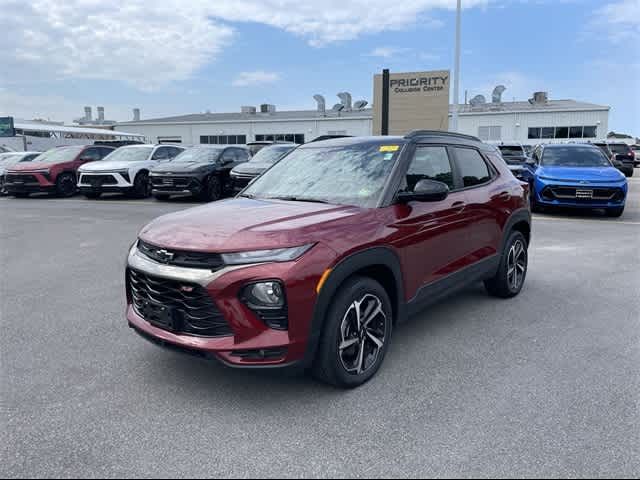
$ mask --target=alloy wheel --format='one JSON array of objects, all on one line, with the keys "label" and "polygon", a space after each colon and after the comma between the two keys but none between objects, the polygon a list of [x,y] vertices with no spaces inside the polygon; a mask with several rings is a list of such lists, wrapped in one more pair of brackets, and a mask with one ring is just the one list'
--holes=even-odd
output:
[{"label": "alloy wheel", "polygon": [[522,240],[518,240],[512,244],[509,251],[507,261],[507,282],[512,291],[517,291],[521,286],[525,276],[527,265],[527,257],[525,245]]},{"label": "alloy wheel", "polygon": [[382,301],[376,296],[372,294],[365,294],[362,298],[351,303],[342,320],[340,328],[340,337],[338,351],[342,366],[349,374],[361,375],[376,365],[378,357],[385,344],[388,318],[384,312]]}]

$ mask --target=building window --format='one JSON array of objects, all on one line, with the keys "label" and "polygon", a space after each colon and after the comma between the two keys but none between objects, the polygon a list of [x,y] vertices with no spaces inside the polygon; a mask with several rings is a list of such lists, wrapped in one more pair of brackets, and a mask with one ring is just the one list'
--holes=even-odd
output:
[{"label": "building window", "polygon": [[569,134],[569,127],[556,127],[555,130],[555,138],[558,139],[564,139],[568,138]]},{"label": "building window", "polygon": [[481,140],[486,141],[497,141],[502,139],[501,130],[501,126],[482,126],[478,128],[478,135]]},{"label": "building window", "polygon": [[304,134],[255,134],[255,141],[275,141],[292,142],[301,144],[304,143]]},{"label": "building window", "polygon": [[246,144],[246,135],[218,135],[216,136],[200,136],[200,144],[212,144],[225,145]]},{"label": "building window", "polygon": [[583,129],[583,138],[596,138],[597,136],[597,126],[584,126]]},{"label": "building window", "polygon": [[528,131],[528,138],[531,139],[540,139],[541,137],[541,128],[536,127],[534,128],[529,128]]},{"label": "building window", "polygon": [[583,127],[570,127],[569,132],[569,138],[575,139],[576,138],[582,138],[583,134]]},{"label": "building window", "polygon": [[541,129],[541,138],[544,139],[551,139],[555,138],[555,127],[544,127],[542,128]]}]

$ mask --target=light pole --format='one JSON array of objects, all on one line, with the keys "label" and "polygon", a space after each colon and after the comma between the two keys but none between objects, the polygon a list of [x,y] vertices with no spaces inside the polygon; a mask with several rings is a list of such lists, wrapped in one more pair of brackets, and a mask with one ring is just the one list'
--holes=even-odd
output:
[{"label": "light pole", "polygon": [[454,105],[451,130],[454,132],[458,132],[458,120],[459,98],[459,88],[460,66],[461,42],[461,0],[457,0],[456,27],[455,54],[454,79]]}]

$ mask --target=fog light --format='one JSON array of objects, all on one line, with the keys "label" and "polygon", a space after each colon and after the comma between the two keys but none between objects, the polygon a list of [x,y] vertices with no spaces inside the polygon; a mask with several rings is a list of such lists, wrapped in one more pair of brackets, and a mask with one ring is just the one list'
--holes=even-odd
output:
[{"label": "fog light", "polygon": [[249,306],[253,308],[255,307],[280,308],[284,306],[284,297],[282,285],[276,281],[267,281],[248,285],[245,289],[244,296]]}]

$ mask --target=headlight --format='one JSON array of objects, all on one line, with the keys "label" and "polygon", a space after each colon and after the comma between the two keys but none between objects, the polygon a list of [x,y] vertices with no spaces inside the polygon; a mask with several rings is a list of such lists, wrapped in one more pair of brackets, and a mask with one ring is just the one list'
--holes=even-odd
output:
[{"label": "headlight", "polygon": [[225,264],[230,265],[237,265],[254,263],[273,262],[285,262],[297,259],[311,248],[314,244],[309,244],[298,247],[265,250],[261,250],[246,252],[229,253],[221,255]]}]

